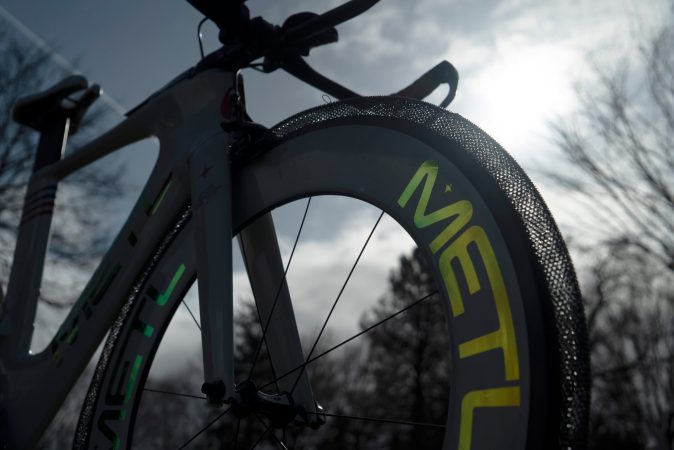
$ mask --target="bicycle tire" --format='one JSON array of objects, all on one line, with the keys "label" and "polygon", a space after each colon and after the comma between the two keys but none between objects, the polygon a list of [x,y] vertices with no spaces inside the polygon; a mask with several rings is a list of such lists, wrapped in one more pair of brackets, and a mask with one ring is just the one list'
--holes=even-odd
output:
[{"label": "bicycle tire", "polygon": [[[378,207],[399,222],[421,248],[431,266],[447,311],[450,341],[456,344],[448,353],[452,367],[446,431],[442,448],[584,449],[587,432],[589,389],[589,365],[584,314],[573,267],[558,229],[539,194],[519,166],[497,143],[465,118],[422,102],[396,97],[372,97],[328,104],[293,116],[272,129],[280,144],[234,169],[234,219],[235,231],[274,207],[309,195],[336,194],[358,198]],[[153,336],[141,342],[139,319],[145,301],[143,296],[156,273],[164,271],[163,283],[176,277],[178,264],[172,254],[190,225],[188,210],[169,234],[133,290],[107,340],[82,411],[74,443],[75,448],[96,447],[100,441],[116,448],[129,446],[135,413],[154,352],[172,313],[167,313]],[[195,273],[183,265],[181,276],[170,288],[167,311],[174,311]],[[111,391],[129,405],[123,415],[108,403]],[[106,417],[115,423],[105,425],[115,436],[102,432]],[[138,352],[138,358],[131,359],[128,352]]]}]

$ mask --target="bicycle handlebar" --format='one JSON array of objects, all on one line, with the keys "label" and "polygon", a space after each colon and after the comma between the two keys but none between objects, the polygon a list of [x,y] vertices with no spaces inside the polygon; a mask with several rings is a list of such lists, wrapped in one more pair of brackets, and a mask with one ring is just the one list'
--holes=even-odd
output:
[{"label": "bicycle handlebar", "polygon": [[351,0],[322,14],[300,13],[289,17],[282,27],[271,24],[260,17],[250,18],[249,10],[244,4],[245,0],[186,0],[194,7],[217,25],[220,30],[220,40],[234,52],[228,56],[241,67],[259,58],[264,56],[263,71],[268,72],[281,68],[303,81],[339,99],[357,96],[359,95],[313,70],[301,57],[308,55],[311,48],[338,40],[335,26],[361,14],[376,4],[380,0]]},{"label": "bicycle handlebar", "polygon": [[[245,0],[186,0],[193,6],[214,22],[221,29],[220,38],[227,45],[234,44],[242,56],[239,62],[249,63],[258,58],[264,57],[263,70],[269,72],[280,68],[297,78],[340,100],[360,95],[320,74],[310,67],[302,57],[308,55],[310,48],[337,40],[337,33],[334,27],[363,13],[380,1],[378,0],[351,0],[320,15],[312,13],[301,13],[290,16],[281,27],[272,24],[259,17],[250,19],[248,8],[244,4]],[[440,85],[445,83],[449,85],[449,92],[439,106],[445,108],[454,97],[458,83],[458,72],[450,63],[443,61],[396,95],[423,99]]]},{"label": "bicycle handlebar", "polygon": [[[227,1],[207,0],[187,0],[191,5],[215,23],[226,36],[237,38],[245,44],[252,44],[257,37],[252,31],[252,21],[250,20],[248,8],[243,4],[245,0],[231,0]],[[351,0],[324,13],[313,17],[287,30],[283,30],[282,38],[285,43],[291,46],[301,41],[307,40],[335,26],[351,19],[363,13],[380,1],[378,0]],[[263,22],[262,18],[256,18],[258,23]],[[265,22],[270,28],[274,26]]]},{"label": "bicycle handlebar", "polygon": [[290,42],[295,42],[309,38],[319,33],[337,25],[347,21],[363,13],[380,1],[378,0],[350,0],[350,1],[330,10],[288,30],[284,35],[285,39]]}]

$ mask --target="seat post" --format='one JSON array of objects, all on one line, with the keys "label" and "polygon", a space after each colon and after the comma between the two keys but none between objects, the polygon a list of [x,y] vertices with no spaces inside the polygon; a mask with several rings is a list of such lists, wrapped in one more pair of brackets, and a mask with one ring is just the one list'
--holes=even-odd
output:
[{"label": "seat post", "polygon": [[54,163],[61,159],[66,144],[70,126],[70,118],[64,114],[60,114],[52,120],[41,132],[33,167],[33,173],[44,167]]},{"label": "seat post", "polygon": [[40,130],[40,137],[33,167],[33,172],[25,195],[24,206],[21,217],[6,297],[0,300],[0,336],[7,336],[7,344],[23,353],[28,351],[33,333],[33,327],[49,238],[57,186],[57,181],[51,182],[39,179],[33,175],[42,168],[60,160],[67,141],[71,118],[63,110],[49,116]]}]

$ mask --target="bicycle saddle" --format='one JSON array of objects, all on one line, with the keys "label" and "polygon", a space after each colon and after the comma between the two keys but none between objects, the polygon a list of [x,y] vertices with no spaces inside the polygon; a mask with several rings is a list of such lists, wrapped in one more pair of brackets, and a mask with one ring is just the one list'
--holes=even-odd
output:
[{"label": "bicycle saddle", "polygon": [[[81,118],[88,107],[100,94],[100,89],[96,84],[90,87],[85,77],[77,75],[68,77],[49,88],[39,93],[19,98],[13,108],[12,117],[18,123],[40,131],[49,123],[55,113],[59,110],[71,119],[71,135],[76,130]],[[83,90],[87,91],[71,106],[64,106],[60,103],[70,95]]]}]

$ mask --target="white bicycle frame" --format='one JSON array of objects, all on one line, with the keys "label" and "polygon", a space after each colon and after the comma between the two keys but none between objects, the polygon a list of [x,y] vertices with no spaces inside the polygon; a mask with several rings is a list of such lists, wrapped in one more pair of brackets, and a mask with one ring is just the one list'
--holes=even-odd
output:
[{"label": "white bicycle frame", "polygon": [[[234,396],[233,352],[232,249],[230,133],[222,130],[222,111],[228,109],[236,92],[237,73],[212,69],[191,76],[187,74],[153,96],[118,125],[66,157],[35,172],[29,181],[0,328],[0,418],[6,425],[2,439],[13,448],[27,448],[35,445],[112,324],[147,263],[171,226],[190,204],[200,306],[205,383],[224,382],[226,400]],[[128,219],[68,316],[47,348],[37,355],[29,352],[51,222],[54,197],[59,180],[124,146],[154,135],[160,140],[159,156],[151,175]],[[304,361],[271,214],[267,213],[240,233],[239,238],[255,299],[263,324],[274,314],[266,335],[272,362],[280,374],[301,366]],[[316,408],[307,373],[305,369],[293,395],[294,402],[311,412]],[[293,380],[287,378],[279,382],[292,384]]]}]

